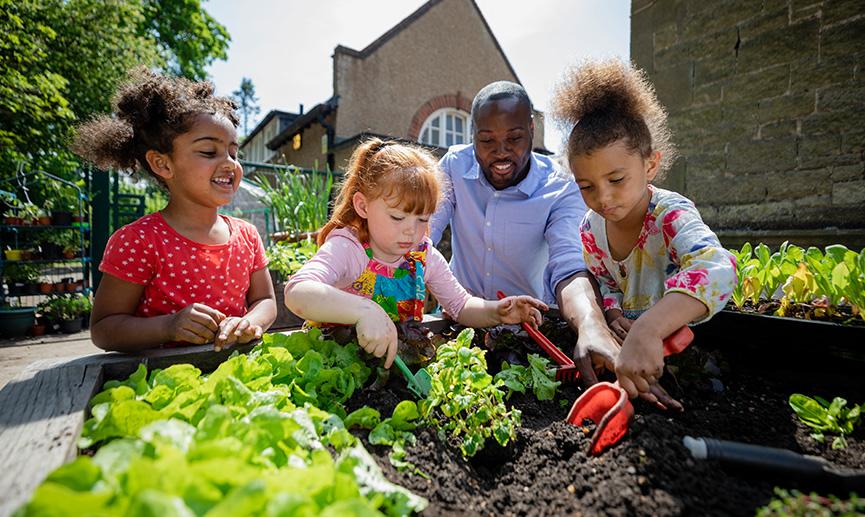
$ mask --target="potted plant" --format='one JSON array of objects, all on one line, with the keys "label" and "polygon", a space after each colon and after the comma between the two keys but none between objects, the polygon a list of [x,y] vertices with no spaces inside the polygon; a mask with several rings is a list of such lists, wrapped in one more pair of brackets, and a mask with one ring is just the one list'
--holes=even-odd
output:
[{"label": "potted plant", "polygon": [[0,336],[7,337],[20,337],[24,336],[34,323],[35,313],[35,308],[26,306],[24,307],[15,307],[8,304],[0,307]]},{"label": "potted plant", "polygon": [[13,207],[4,212],[4,223],[11,226],[20,225],[22,221],[18,213],[18,209]]},{"label": "potted plant", "polygon": [[45,302],[40,307],[44,315],[56,322],[59,322],[60,330],[65,333],[71,333],[80,332],[82,328],[84,315],[89,313],[92,308],[92,304],[89,298],[83,294],[80,293],[67,296],[57,296]]},{"label": "potted plant", "polygon": [[19,217],[23,220],[21,224],[28,225],[38,224],[39,216],[40,218],[41,209],[33,203],[29,202],[26,202],[19,207]]},{"label": "potted plant", "polygon": [[23,295],[30,294],[31,287],[38,280],[39,270],[37,266],[30,264],[11,264],[5,268],[4,273],[9,289],[9,295]]},{"label": "potted plant", "polygon": [[4,251],[5,257],[7,261],[20,261],[22,258],[22,249],[6,249]]},{"label": "potted plant", "polygon": [[43,207],[38,209],[37,221],[39,225],[46,226],[51,224],[52,220],[49,214],[48,207]]}]

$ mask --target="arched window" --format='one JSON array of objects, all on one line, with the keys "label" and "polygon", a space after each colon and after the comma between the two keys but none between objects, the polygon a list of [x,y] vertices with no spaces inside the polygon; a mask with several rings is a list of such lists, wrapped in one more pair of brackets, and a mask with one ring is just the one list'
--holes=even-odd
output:
[{"label": "arched window", "polygon": [[463,111],[451,108],[444,108],[433,112],[423,123],[420,133],[419,142],[423,144],[447,148],[452,145],[467,143],[470,141],[470,119],[469,114]]}]

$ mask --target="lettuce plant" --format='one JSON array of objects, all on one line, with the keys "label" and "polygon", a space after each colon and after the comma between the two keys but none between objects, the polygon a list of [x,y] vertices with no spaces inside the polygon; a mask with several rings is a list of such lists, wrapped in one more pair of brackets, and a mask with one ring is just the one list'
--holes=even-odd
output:
[{"label": "lettuce plant", "polygon": [[830,402],[820,397],[813,398],[800,394],[792,394],[789,399],[789,403],[802,422],[814,430],[811,436],[822,444],[825,440],[825,433],[839,434],[831,441],[834,449],[844,448],[847,444],[845,436],[852,433],[861,416],[862,406],[853,404],[851,408],[846,407],[848,402],[840,397],[836,397]]},{"label": "lettuce plant", "polygon": [[474,329],[465,329],[453,340],[438,347],[436,360],[426,367],[432,378],[432,386],[428,398],[420,401],[419,405],[421,416],[437,430],[440,438],[457,440],[464,456],[469,457],[477,453],[484,445],[487,439],[492,437],[503,446],[515,438],[520,422],[521,413],[516,408],[509,411],[504,402],[505,392],[501,389],[504,385],[504,380],[495,381],[488,371],[483,349],[471,346]]},{"label": "lettuce plant", "polygon": [[529,366],[513,365],[503,362],[501,371],[493,378],[497,382],[501,381],[509,391],[505,399],[509,399],[513,392],[525,393],[530,388],[539,400],[553,400],[557,387],[562,383],[555,380],[555,369],[550,367],[550,361],[535,354],[528,354]]}]

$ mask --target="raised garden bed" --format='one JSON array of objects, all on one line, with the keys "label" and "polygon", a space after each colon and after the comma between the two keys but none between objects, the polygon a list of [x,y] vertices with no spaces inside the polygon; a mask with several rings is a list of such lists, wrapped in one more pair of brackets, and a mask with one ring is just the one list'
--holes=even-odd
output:
[{"label": "raised garden bed", "polygon": [[[770,358],[784,359],[785,342],[754,340],[745,329],[731,325],[697,327],[695,344],[677,360],[677,382],[665,377],[670,392],[686,405],[685,413],[669,415],[637,401],[637,416],[625,441],[597,458],[586,455],[589,429],[564,423],[570,405],[580,392],[576,386],[563,386],[553,401],[541,402],[530,395],[515,394],[508,403],[522,411],[522,423],[515,442],[504,448],[491,442],[471,460],[464,460],[458,449],[444,444],[428,427],[417,430],[417,444],[407,447],[407,459],[429,478],[394,469],[388,459],[389,448],[368,444],[366,431],[355,431],[390,480],[430,500],[424,515],[463,514],[496,514],[671,515],[686,514],[751,515],[774,497],[773,487],[795,487],[793,483],[777,479],[760,479],[722,469],[717,463],[694,461],[682,445],[682,436],[704,436],[779,447],[824,457],[841,466],[865,469],[865,438],[861,429],[848,439],[848,448],[839,451],[815,442],[790,409],[787,397],[795,392],[826,397],[842,396],[861,404],[865,381],[861,374],[814,375],[829,372],[840,360],[821,361],[820,350],[813,346],[809,357],[798,357],[798,369],[778,370]],[[0,488],[5,495],[0,514],[8,513],[23,502],[46,474],[76,454],[75,444],[84,419],[87,402],[106,379],[124,379],[143,361],[152,369],[180,363],[191,363],[209,372],[227,357],[227,353],[214,353],[203,346],[185,350],[160,351],[139,357],[108,355],[42,371],[0,391],[2,463],[8,467],[0,475]],[[401,378],[393,375],[384,388],[362,388],[347,403],[349,411],[368,404],[388,417],[400,401],[412,399]],[[709,356],[718,367],[709,374],[688,375],[688,364],[703,364]],[[573,337],[560,327],[550,336],[564,348],[572,347]],[[841,348],[853,348],[853,343],[836,343]],[[762,354],[741,352],[760,349]],[[45,393],[57,394],[44,400]]]}]

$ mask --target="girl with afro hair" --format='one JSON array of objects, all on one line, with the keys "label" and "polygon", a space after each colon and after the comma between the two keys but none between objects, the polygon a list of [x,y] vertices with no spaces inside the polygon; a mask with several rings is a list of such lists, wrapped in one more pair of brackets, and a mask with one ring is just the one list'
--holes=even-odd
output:
[{"label": "girl with afro hair", "polygon": [[568,71],[555,92],[553,114],[565,130],[567,161],[589,209],[579,227],[586,265],[600,285],[606,319],[621,348],[601,361],[614,364],[618,381],[632,398],[638,395],[662,407],[671,405],[680,411],[682,406],[665,393],[658,383],[663,371],[663,339],[684,325],[705,321],[724,307],[736,283],[735,258],[723,248],[715,234],[707,227],[693,203],[682,195],[651,185],[662,178],[676,157],[664,111],[642,72],[618,60],[587,62]]},{"label": "girl with afro hair", "polygon": [[116,94],[114,113],[96,118],[79,126],[72,148],[76,153],[100,167],[143,172],[169,191],[170,201],[163,210],[146,216],[115,231],[108,243],[99,269],[105,274],[97,290],[91,318],[91,335],[94,343],[105,350],[132,351],[165,345],[214,343],[216,350],[259,338],[276,318],[276,302],[262,242],[255,227],[239,219],[218,214],[218,208],[231,202],[244,173],[238,161],[237,114],[231,100],[215,96],[211,83],[162,76],[139,67]]}]

